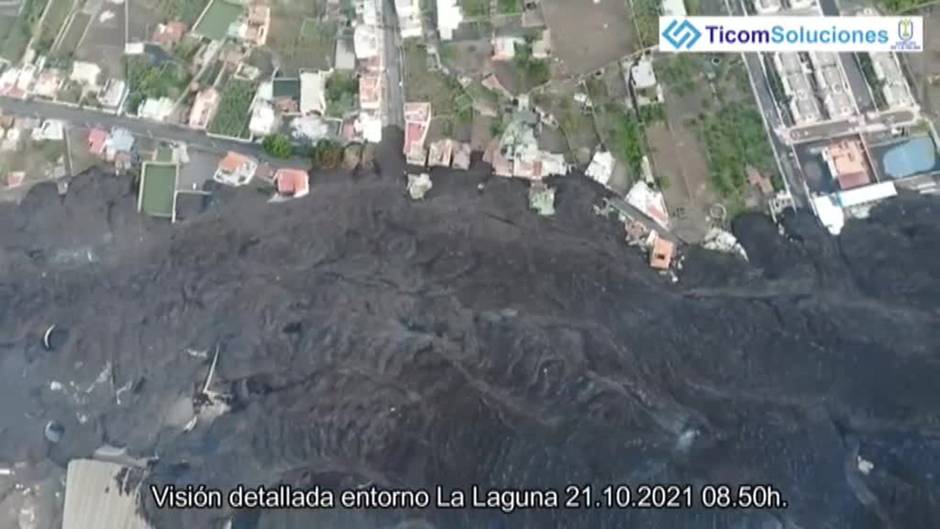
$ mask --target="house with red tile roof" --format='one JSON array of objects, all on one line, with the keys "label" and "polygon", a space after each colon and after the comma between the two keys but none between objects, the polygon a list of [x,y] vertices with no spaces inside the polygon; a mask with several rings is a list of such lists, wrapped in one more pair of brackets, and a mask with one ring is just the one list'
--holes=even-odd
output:
[{"label": "house with red tile roof", "polygon": [[244,185],[250,182],[258,168],[258,161],[251,157],[230,150],[220,161],[216,172],[214,175],[214,180],[227,185],[238,186]]},{"label": "house with red tile roof", "polygon": [[178,21],[173,21],[166,24],[158,24],[152,36],[151,40],[155,43],[161,46],[170,48],[178,44],[185,35],[188,28],[184,22]]},{"label": "house with red tile roof", "polygon": [[88,142],[88,149],[91,154],[96,156],[103,157],[105,153],[105,149],[110,135],[107,131],[98,128],[94,128],[89,131],[87,142]]},{"label": "house with red tile roof", "polygon": [[282,168],[277,170],[274,176],[274,180],[277,190],[278,196],[284,198],[299,198],[309,194],[309,175],[307,171],[299,169]]}]

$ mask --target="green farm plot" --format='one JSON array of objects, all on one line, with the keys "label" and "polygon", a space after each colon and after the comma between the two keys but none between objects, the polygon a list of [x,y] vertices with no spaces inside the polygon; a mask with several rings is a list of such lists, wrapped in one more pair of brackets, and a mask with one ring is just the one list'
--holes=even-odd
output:
[{"label": "green farm plot", "polygon": [[45,7],[47,0],[24,0],[19,14],[10,22],[1,26],[9,26],[0,38],[0,56],[8,60],[15,62],[21,58],[34,32]]},{"label": "green farm plot", "polygon": [[221,40],[225,38],[228,32],[229,27],[244,13],[245,9],[243,5],[230,2],[226,0],[212,0],[195,29],[193,33],[215,40]]},{"label": "green farm plot", "polygon": [[146,162],[143,166],[138,199],[138,210],[150,216],[166,218],[172,218],[174,209],[174,198],[176,187],[178,167],[174,164]]},{"label": "green farm plot", "polygon": [[466,17],[484,17],[490,15],[490,0],[461,0],[460,4]]},{"label": "green farm plot", "polygon": [[498,0],[497,4],[498,12],[501,14],[511,14],[520,13],[522,10],[522,5],[520,0]]},{"label": "green farm plot", "polygon": [[279,5],[273,8],[271,25],[267,45],[280,59],[282,72],[286,75],[295,75],[299,69],[325,70],[331,67],[337,31],[336,25],[330,22],[320,22],[311,16],[312,11],[300,11],[288,9]]},{"label": "green farm plot", "polygon": [[249,136],[248,129],[250,117],[250,109],[256,87],[253,82],[232,79],[225,86],[222,92],[221,100],[216,114],[208,129],[210,133],[232,137],[240,137],[244,138]]}]

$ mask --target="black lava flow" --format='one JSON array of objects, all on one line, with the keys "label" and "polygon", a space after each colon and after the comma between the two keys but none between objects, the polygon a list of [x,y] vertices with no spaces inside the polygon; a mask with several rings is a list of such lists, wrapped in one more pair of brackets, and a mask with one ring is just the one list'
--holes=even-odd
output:
[{"label": "black lava flow", "polygon": [[[230,511],[156,508],[145,485],[142,508],[158,529],[215,528],[234,515],[236,528],[685,528],[936,529],[940,521],[940,201],[905,195],[876,208],[869,219],[852,221],[838,238],[829,237],[807,213],[787,216],[784,235],[763,215],[743,215],[732,225],[750,260],[689,247],[678,284],[656,275],[623,239],[623,226],[592,213],[603,192],[581,177],[556,178],[558,214],[546,219],[528,211],[523,183],[484,176],[484,171],[434,173],[434,187],[422,202],[408,200],[397,155],[373,174],[315,174],[310,196],[284,204],[268,204],[266,195],[249,189],[218,191],[203,214],[174,225],[140,216],[129,180],[94,172],[76,177],[63,197],[51,185],[34,188],[20,206],[0,206],[0,346],[5,372],[0,460],[63,465],[108,443],[139,457],[155,457],[147,483],[234,488],[237,484],[428,489],[436,486],[562,490],[566,484],[751,484],[772,484],[788,502],[786,509],[521,509],[511,515],[480,509]],[[214,418],[206,413],[189,432],[185,428],[217,347],[220,355],[210,391],[227,396],[231,410]],[[54,323],[52,345],[44,348],[43,336]]]}]

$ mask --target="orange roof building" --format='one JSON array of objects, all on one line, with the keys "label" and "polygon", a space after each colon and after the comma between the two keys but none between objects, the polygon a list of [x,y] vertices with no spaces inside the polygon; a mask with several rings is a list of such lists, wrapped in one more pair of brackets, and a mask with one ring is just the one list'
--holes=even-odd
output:
[{"label": "orange roof building", "polygon": [[180,42],[184,36],[188,28],[184,22],[178,21],[174,21],[166,24],[158,24],[155,30],[151,40],[155,43],[161,46],[170,47],[174,46]]},{"label": "orange roof building", "polygon": [[675,251],[675,244],[668,240],[657,236],[654,241],[650,253],[650,266],[655,269],[660,270],[668,270],[671,264]]},{"label": "orange roof building", "polygon": [[845,190],[866,185],[871,183],[871,175],[865,157],[863,146],[859,140],[844,139],[833,143],[822,152],[823,156],[833,177],[838,181],[840,189]]},{"label": "orange roof building", "polygon": [[297,198],[305,196],[309,193],[309,175],[307,171],[298,169],[282,168],[275,173],[274,179],[277,189],[278,194],[283,197],[288,197]]},{"label": "orange roof building", "polygon": [[108,132],[102,129],[94,128],[89,131],[88,138],[88,149],[90,153],[96,156],[103,156],[107,142],[110,136]]},{"label": "orange roof building", "polygon": [[219,163],[218,168],[214,176],[215,180],[222,183],[235,186],[245,185],[250,182],[258,168],[258,161],[253,158],[230,150],[226,155]]},{"label": "orange roof building", "polygon": [[367,110],[380,110],[382,101],[382,77],[375,74],[364,74],[359,79],[359,100],[361,108]]}]

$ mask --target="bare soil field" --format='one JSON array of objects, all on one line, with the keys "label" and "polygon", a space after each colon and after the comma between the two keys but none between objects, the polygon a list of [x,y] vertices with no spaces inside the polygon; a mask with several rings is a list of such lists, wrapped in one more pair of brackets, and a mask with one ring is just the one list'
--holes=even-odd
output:
[{"label": "bare soil field", "polygon": [[675,233],[686,242],[694,243],[701,241],[708,229],[708,207],[716,201],[710,188],[708,163],[695,134],[682,125],[672,126],[659,122],[647,126],[646,131],[655,176],[663,183],[663,191],[673,224]]},{"label": "bare soil field", "polygon": [[925,32],[925,44],[923,53],[900,54],[902,58],[907,64],[912,77],[914,95],[921,104],[923,109],[933,120],[936,125],[940,128],[940,31],[935,30],[940,26],[940,6],[935,5],[924,10],[924,28],[931,28]]},{"label": "bare soil field", "polygon": [[542,7],[551,35],[555,55],[561,62],[556,72],[558,76],[565,77],[583,74],[593,71],[629,54],[635,49],[634,38],[634,29],[626,1],[619,0],[543,0]]},{"label": "bare soil field", "polygon": [[93,62],[99,65],[102,69],[102,77],[107,78],[124,78],[124,72],[123,57],[125,44],[124,31],[125,9],[123,4],[117,4],[103,0],[90,0],[86,7],[87,11],[93,14],[89,27],[81,44],[76,51],[75,58],[79,60]]},{"label": "bare soil field", "polygon": [[[16,462],[16,481],[0,499],[0,527],[17,527],[15,515],[25,506],[40,515],[34,529],[63,527],[47,514],[61,512],[63,465],[109,443],[136,457],[157,457],[143,486],[143,509],[156,529],[212,529],[232,519],[239,529],[379,528],[472,529],[772,528],[795,527],[928,529],[940,519],[940,461],[936,299],[940,299],[940,208],[935,198],[902,197],[877,207],[869,220],[850,222],[835,240],[806,212],[786,217],[787,238],[763,215],[744,215],[733,226],[751,261],[689,247],[680,282],[674,284],[648,268],[645,256],[624,243],[623,225],[593,213],[604,190],[577,175],[555,178],[557,215],[546,219],[529,211],[525,182],[490,177],[483,193],[476,188],[487,172],[440,172],[424,201],[406,197],[400,135],[377,149],[378,172],[316,174],[309,197],[275,205],[255,189],[218,189],[207,213],[174,225],[138,215],[132,179],[94,172],[74,178],[65,197],[49,184],[36,186],[19,208],[0,205],[0,372],[0,460]],[[567,483],[771,483],[787,501],[787,509],[519,509],[509,518],[497,509],[156,509],[148,485],[272,486],[403,489],[468,488],[475,483],[484,487],[564,490]],[[198,398],[211,368],[211,391],[228,396],[229,411],[212,415]],[[53,419],[64,427],[58,444],[42,441],[43,426]],[[57,323],[51,351],[43,347],[44,330]],[[858,457],[875,465],[871,473],[859,470]]]}]

